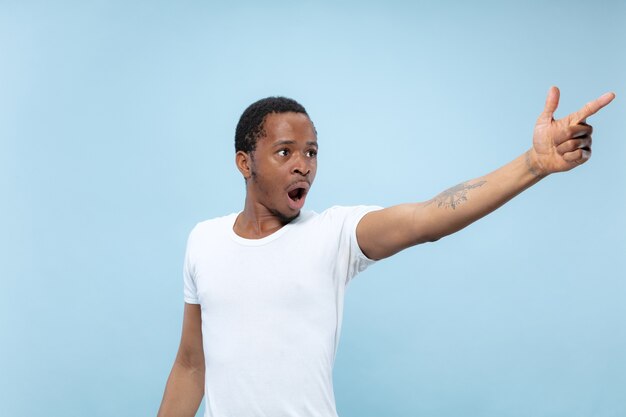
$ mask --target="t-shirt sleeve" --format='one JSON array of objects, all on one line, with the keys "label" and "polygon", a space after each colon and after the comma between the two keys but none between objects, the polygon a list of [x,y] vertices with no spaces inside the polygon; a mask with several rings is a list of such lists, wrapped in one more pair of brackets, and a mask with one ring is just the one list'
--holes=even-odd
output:
[{"label": "t-shirt sleeve", "polygon": [[184,302],[191,304],[199,304],[199,299],[198,301],[195,274],[195,270],[193,258],[193,235],[194,231],[192,230],[187,241],[187,245],[186,250],[183,267],[184,295]]},{"label": "t-shirt sleeve", "polygon": [[358,225],[360,221],[367,213],[382,209],[382,207],[376,206],[358,206],[349,208],[345,216],[343,230],[344,238],[348,243],[348,265],[346,281],[346,285],[359,273],[377,261],[369,258],[364,254],[359,245],[357,240],[356,231]]}]

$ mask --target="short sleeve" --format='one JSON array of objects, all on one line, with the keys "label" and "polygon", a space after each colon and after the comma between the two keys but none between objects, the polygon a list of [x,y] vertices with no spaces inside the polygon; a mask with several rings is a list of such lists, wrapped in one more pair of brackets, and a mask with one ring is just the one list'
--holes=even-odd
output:
[{"label": "short sleeve", "polygon": [[191,304],[199,304],[199,299],[198,301],[195,274],[195,270],[192,253],[193,253],[193,230],[188,237],[186,251],[184,261],[183,270],[184,292],[184,302]]},{"label": "short sleeve", "polygon": [[343,230],[344,238],[348,243],[348,267],[347,271],[346,284],[359,273],[377,261],[367,257],[363,252],[360,247],[357,240],[356,231],[358,225],[360,221],[367,213],[382,209],[382,207],[376,206],[358,206],[350,208],[345,217]]}]

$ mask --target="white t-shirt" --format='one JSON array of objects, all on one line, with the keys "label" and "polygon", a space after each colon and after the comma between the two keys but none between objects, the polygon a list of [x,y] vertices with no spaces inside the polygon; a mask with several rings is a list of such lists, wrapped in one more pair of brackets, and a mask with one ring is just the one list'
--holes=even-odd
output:
[{"label": "white t-shirt", "polygon": [[184,300],[188,303],[201,305],[203,346],[205,358],[205,417],[336,417],[332,372],[341,329],[345,288],[350,279],[374,262],[361,252],[356,239],[356,226],[365,213],[381,208],[372,206],[342,207],[335,206],[321,213],[302,211],[299,217],[272,234],[262,239],[245,239],[234,233],[233,226],[238,213],[198,223],[189,236],[184,267]]}]

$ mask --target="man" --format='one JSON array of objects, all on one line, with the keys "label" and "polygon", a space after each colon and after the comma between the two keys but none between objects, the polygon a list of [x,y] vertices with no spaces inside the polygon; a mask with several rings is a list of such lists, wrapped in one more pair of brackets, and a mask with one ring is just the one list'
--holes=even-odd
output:
[{"label": "man", "polygon": [[337,417],[331,378],[341,328],[344,290],[349,280],[372,263],[419,243],[432,242],[457,231],[489,213],[551,173],[569,170],[587,161],[591,154],[591,127],[585,120],[611,102],[616,95],[608,93],[559,121],[552,118],[559,101],[559,89],[551,87],[544,110],[537,120],[531,149],[510,163],[487,175],[458,185],[423,203],[403,204],[388,208],[372,207],[333,207],[319,214],[301,210],[316,174],[318,145],[315,128],[304,108],[293,100],[275,97],[258,101],[245,110],[236,129],[236,165],[246,181],[246,197],[243,211],[197,224],[189,236],[184,269],[185,304],[182,336],[178,353],[166,387],[158,416],[194,416],[202,399],[206,395],[206,417]]}]

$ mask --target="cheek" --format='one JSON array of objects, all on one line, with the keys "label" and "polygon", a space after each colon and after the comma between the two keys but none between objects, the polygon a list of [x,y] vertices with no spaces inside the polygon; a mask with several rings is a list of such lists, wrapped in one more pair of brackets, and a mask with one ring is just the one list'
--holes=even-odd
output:
[{"label": "cheek", "polygon": [[265,173],[261,170],[255,170],[253,176],[256,186],[258,190],[263,197],[271,199],[284,194],[284,189],[281,183],[275,179],[279,176],[274,172],[273,174]]},{"label": "cheek", "polygon": [[310,177],[311,175],[311,181],[315,178],[317,170],[317,162],[315,162],[315,163],[311,165],[311,172]]}]

